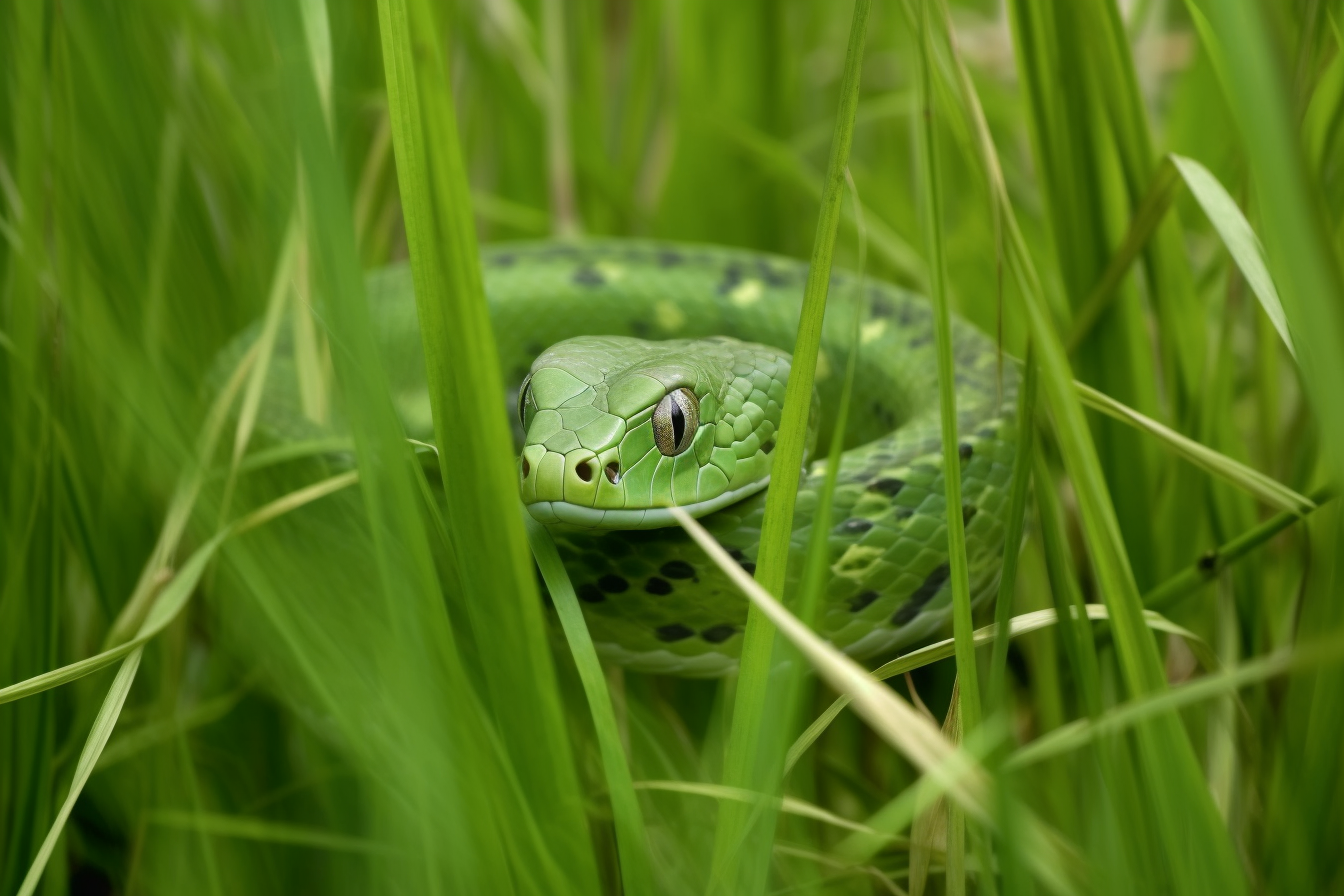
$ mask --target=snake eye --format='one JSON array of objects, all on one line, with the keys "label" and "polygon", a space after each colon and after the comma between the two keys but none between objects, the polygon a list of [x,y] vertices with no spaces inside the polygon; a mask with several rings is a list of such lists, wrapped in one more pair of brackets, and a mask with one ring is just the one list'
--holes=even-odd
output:
[{"label": "snake eye", "polygon": [[531,392],[530,386],[533,374],[529,373],[522,383],[518,393],[518,417],[525,433],[529,423],[529,411],[536,412],[536,403]]},{"label": "snake eye", "polygon": [[652,418],[655,442],[660,452],[666,456],[678,455],[690,447],[699,424],[699,400],[689,389],[681,388],[666,395],[655,407]]}]

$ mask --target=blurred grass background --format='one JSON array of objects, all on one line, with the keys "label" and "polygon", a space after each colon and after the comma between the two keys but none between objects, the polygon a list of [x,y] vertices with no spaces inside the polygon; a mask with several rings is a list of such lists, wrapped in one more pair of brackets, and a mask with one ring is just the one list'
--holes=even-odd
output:
[{"label": "blurred grass background", "polygon": [[[459,364],[473,363],[471,223],[480,241],[579,235],[657,235],[810,256],[850,30],[850,4],[684,0],[463,0],[440,4],[148,0],[142,4],[13,2],[0,13],[0,688],[125,644],[176,571],[186,609],[122,662],[0,704],[0,893],[706,893],[724,780],[732,685],[606,673],[644,832],[632,865],[576,665],[546,624],[508,492],[461,465],[426,471],[408,461],[370,338],[362,272],[444,241],[435,272]],[[945,258],[947,300],[1015,355],[1042,357],[1034,491],[1010,614],[1105,602],[1117,624],[1047,626],[1011,640],[1005,699],[989,694],[974,751],[993,786],[993,819],[973,823],[965,852],[941,805],[910,804],[916,769],[854,715],[842,712],[789,772],[775,830],[758,845],[768,892],[1344,892],[1341,527],[1332,503],[1298,521],[1185,463],[1149,435],[1064,402],[1069,375],[1306,495],[1344,476],[1344,303],[1339,266],[1344,223],[1344,10],[1333,0],[1019,0],[956,3],[944,5],[876,2],[868,26],[849,166],[862,207],[865,274],[928,291],[930,237]],[[266,352],[245,357],[232,382],[243,412],[223,428],[210,412],[221,383],[214,358],[240,331],[263,318],[262,337],[291,346],[308,418],[345,417],[360,463],[356,490],[318,445],[281,455],[247,431],[247,394],[266,372]],[[1171,153],[1200,162],[1241,207],[1263,245],[1297,353],[1289,351],[1206,214],[1162,161]],[[499,448],[503,393],[460,407],[444,396],[435,416],[468,457]],[[951,649],[892,684],[956,736]],[[334,491],[221,542],[210,540],[228,522],[321,481]],[[1136,635],[1119,616],[1160,585],[1160,609],[1195,637]],[[1085,333],[1074,329],[1134,229],[1133,262]],[[942,231],[928,234],[921,146],[935,146]],[[862,251],[853,205],[844,207],[836,264],[854,268]],[[425,112],[424,135],[395,136],[397,101]],[[425,170],[402,164],[408,139],[426,140]],[[435,191],[428,225],[401,200]],[[806,722],[835,696],[815,686]],[[921,134],[921,100],[932,102],[932,140]]]}]

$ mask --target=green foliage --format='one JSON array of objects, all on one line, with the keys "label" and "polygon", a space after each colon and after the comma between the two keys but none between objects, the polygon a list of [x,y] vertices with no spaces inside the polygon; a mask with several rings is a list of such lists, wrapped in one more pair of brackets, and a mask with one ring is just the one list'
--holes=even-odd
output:
[{"label": "green foliage", "polygon": [[[1344,53],[1336,4],[1251,0],[854,3],[538,0],[30,3],[0,10],[0,893],[728,893],[1329,892],[1343,884],[1344,527],[1334,496],[1344,476],[1344,244]],[[601,669],[545,539],[533,541],[555,608],[545,608],[514,495],[506,390],[482,294],[477,242],[587,233],[718,241],[813,258],[793,391],[806,394],[833,266],[908,285],[1002,339],[1005,365],[1030,358],[1019,414],[1029,439],[1006,496],[1026,538],[1011,538],[996,605],[969,610],[957,572],[957,630],[867,673],[810,635],[813,594],[782,595],[791,493],[773,489],[753,601],[750,656],[736,681],[694,683]],[[376,345],[367,270],[410,259],[435,422],[434,445],[406,442]],[[295,378],[300,433],[279,445],[253,424],[271,378]],[[781,432],[778,463],[801,464],[801,412]],[[238,357],[219,353],[251,325],[260,336]],[[349,437],[316,436],[301,426],[335,419]]]}]

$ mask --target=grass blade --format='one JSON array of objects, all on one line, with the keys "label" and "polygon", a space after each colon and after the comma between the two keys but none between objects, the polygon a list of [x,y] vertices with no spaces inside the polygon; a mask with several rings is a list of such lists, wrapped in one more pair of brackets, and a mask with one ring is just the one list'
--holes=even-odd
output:
[{"label": "grass blade", "polygon": [[1313,667],[1344,662],[1344,639],[1335,637],[1300,645],[1292,650],[1281,651],[1251,660],[1236,667],[1225,669],[1173,687],[1169,691],[1117,706],[1096,719],[1076,721],[1048,733],[1015,752],[1005,763],[1006,768],[1019,769],[1081,747],[1101,737],[1120,733],[1151,717],[1231,693],[1270,678]]},{"label": "grass blade", "polygon": [[228,538],[243,533],[357,482],[357,474],[350,471],[285,496],[249,514],[199,547],[169,579],[156,581],[150,589],[147,610],[133,639],[87,658],[0,689],[0,704],[14,701],[71,682],[105,668],[141,647],[160,633],[176,618],[188,601],[215,555]]},{"label": "grass blade", "polygon": [[[917,649],[885,664],[869,673],[880,682],[955,656],[955,639],[945,639]],[[851,702],[849,697],[841,695],[796,739],[788,752],[786,767],[791,768],[802,754],[813,745],[824,731]],[[1208,668],[1216,668],[1217,662],[1208,645],[1194,633],[1174,623],[1155,611],[1145,612],[1145,623],[1155,631],[1176,635],[1187,641],[1196,657]],[[1005,629],[1008,640],[1058,624],[1059,614],[1053,607],[1013,617]],[[997,643],[1000,628],[996,623],[974,631],[974,645],[978,647]],[[1086,617],[1092,621],[1106,621],[1110,618],[1106,607],[1098,604],[1086,604]]]},{"label": "grass blade", "polygon": [[[855,0],[833,139],[784,404],[758,552],[757,575],[766,592],[782,593],[786,578],[797,477],[802,468],[812,392],[853,128],[870,0]],[[748,615],[725,762],[723,784],[772,794],[777,787],[782,751],[761,734],[766,712],[776,628],[754,605]],[[753,893],[763,887],[767,839],[773,828],[773,813],[766,813],[753,823],[753,815],[743,807],[731,803],[722,807],[715,841],[711,889],[718,885],[726,892]],[[771,723],[772,732],[781,724],[778,718]]]},{"label": "grass blade", "polygon": [[[378,5],[399,186],[405,216],[418,316],[446,502],[446,517],[454,534],[463,592],[460,598],[481,645],[481,662],[500,732],[549,847],[567,860],[572,886],[583,892],[597,885],[582,805],[545,634],[542,611],[523,524],[516,510],[517,476],[510,432],[500,396],[505,393],[483,288],[470,199],[438,19],[430,4],[417,0],[383,0]],[[474,421],[464,430],[456,422]]]},{"label": "grass blade", "polygon": [[623,890],[632,894],[654,893],[653,878],[644,823],[605,678],[572,584],[548,530],[529,516],[526,521],[530,543],[558,615],[580,676],[597,736],[615,824]]},{"label": "grass blade", "polygon": [[300,846],[325,851],[377,854],[387,854],[397,852],[388,846],[368,839],[337,834],[328,831],[252,817],[161,809],[148,811],[145,818],[149,823],[193,831],[213,836],[239,839],[278,845]]},{"label": "grass blade", "polygon": [[1109,308],[1118,288],[1131,267],[1150,240],[1177,196],[1179,186],[1178,171],[1168,162],[1158,166],[1144,195],[1133,214],[1124,237],[1112,257],[1099,281],[1075,312],[1067,344],[1072,355],[1091,331],[1104,312]]},{"label": "grass blade", "polygon": [[966,731],[975,731],[981,722],[981,701],[972,634],[971,602],[964,519],[953,509],[962,508],[960,467],[954,358],[942,230],[942,195],[933,88],[932,40],[928,0],[920,0],[917,21],[917,39],[920,45],[920,76],[922,115],[918,116],[924,198],[924,228],[928,254],[937,356],[943,463],[947,514],[946,522],[951,580],[953,625],[957,646],[957,664],[960,700],[960,718]]},{"label": "grass blade", "polygon": [[62,833],[72,810],[112,733],[139,666],[143,648],[138,646],[126,656],[104,700],[80,755],[69,790],[48,833],[30,867],[18,891],[18,896],[31,896],[35,892],[48,861]]},{"label": "grass blade", "polygon": [[1186,185],[1216,231],[1290,352],[1296,354],[1280,299],[1267,269],[1261,244],[1233,199],[1209,170],[1193,159],[1171,153],[1160,164],[1144,197],[1134,214],[1125,237],[1113,255],[1105,273],[1076,313],[1068,341],[1069,352],[1074,352],[1112,302],[1117,287],[1172,205],[1181,182]]},{"label": "grass blade", "polygon": [[[1294,511],[1286,511],[1278,514],[1229,541],[1202,554],[1195,563],[1146,592],[1143,599],[1146,607],[1153,610],[1166,611],[1213,580],[1222,572],[1254,549],[1264,544],[1284,529],[1304,519],[1305,514]],[[1337,497],[1331,489],[1320,489],[1311,496],[1317,510],[1325,502]]]},{"label": "grass blade", "polygon": [[1005,710],[1008,636],[1009,621],[1012,614],[1019,559],[1022,551],[1022,537],[1028,493],[1031,483],[1032,457],[1035,450],[1035,409],[1038,385],[1036,365],[1028,349],[1018,398],[1017,417],[1017,430],[1019,437],[1009,497],[1008,525],[1005,534],[1002,571],[995,604],[996,638],[990,660],[988,692],[994,708]]},{"label": "grass blade", "polygon": [[[719,800],[733,800],[744,803],[755,804],[772,799],[765,795],[719,785],[680,781],[647,780],[635,782],[633,786],[637,790],[648,790],[697,795]],[[905,845],[905,838],[886,834],[839,816],[811,803],[786,796],[778,800],[779,809],[786,813],[823,822],[834,827],[876,837],[896,845]]]},{"label": "grass blade", "polygon": [[1084,405],[1154,435],[1192,464],[1259,499],[1271,507],[1299,514],[1309,513],[1315,506],[1311,500],[1265,475],[1227,456],[1185,436],[1081,382],[1075,382],[1075,388]]},{"label": "grass blade", "polygon": [[1260,242],[1233,199],[1213,175],[1195,160],[1174,154],[1169,158],[1220,237],[1233,260],[1291,353],[1296,354],[1283,307],[1265,262]]}]

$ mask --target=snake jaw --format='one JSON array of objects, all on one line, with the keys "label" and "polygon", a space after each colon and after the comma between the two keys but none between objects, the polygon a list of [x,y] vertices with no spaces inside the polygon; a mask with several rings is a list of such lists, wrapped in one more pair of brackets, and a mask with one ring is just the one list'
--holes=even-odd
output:
[{"label": "snake jaw", "polygon": [[[663,528],[678,525],[678,521],[670,513],[670,505],[636,509],[603,509],[578,505],[562,501],[534,501],[525,505],[533,518],[553,528],[584,531],[617,529],[622,530]],[[769,483],[769,475],[737,489],[728,491],[706,500],[678,506],[693,517],[698,518],[725,508],[765,489]]]}]

